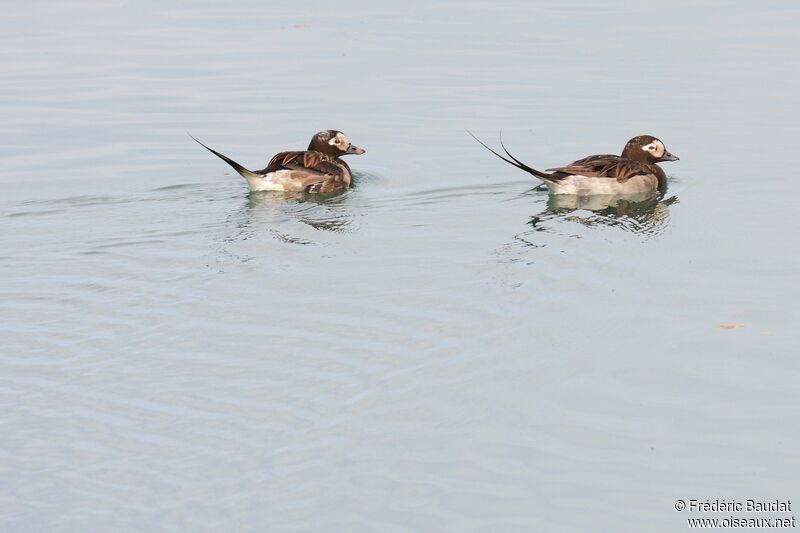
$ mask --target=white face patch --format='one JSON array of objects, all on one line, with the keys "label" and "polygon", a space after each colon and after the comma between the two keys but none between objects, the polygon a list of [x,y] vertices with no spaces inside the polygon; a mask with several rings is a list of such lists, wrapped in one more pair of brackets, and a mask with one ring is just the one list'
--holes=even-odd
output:
[{"label": "white face patch", "polygon": [[658,140],[654,140],[654,141],[642,147],[642,150],[645,151],[651,152],[654,157],[659,158],[663,156],[666,150],[662,142]]},{"label": "white face patch", "polygon": [[350,146],[350,142],[346,136],[343,133],[339,132],[327,142],[331,145],[339,147],[343,151],[348,150],[346,149]]}]

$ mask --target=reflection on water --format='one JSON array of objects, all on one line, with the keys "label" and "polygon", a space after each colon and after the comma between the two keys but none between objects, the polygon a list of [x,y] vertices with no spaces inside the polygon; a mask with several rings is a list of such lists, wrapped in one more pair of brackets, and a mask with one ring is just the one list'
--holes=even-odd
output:
[{"label": "reflection on water", "polygon": [[291,218],[315,229],[337,232],[346,232],[350,230],[352,215],[347,205],[348,191],[332,196],[327,196],[297,192],[257,192],[248,194],[247,207],[248,215],[254,220],[272,221],[279,219]]},{"label": "reflection on water", "polygon": [[670,206],[679,202],[678,197],[674,195],[664,199],[664,191],[655,194],[647,193],[632,195],[598,195],[585,197],[581,196],[563,195],[550,196],[544,211],[530,218],[529,224],[539,231],[547,227],[546,223],[556,219],[577,223],[587,227],[614,227],[650,237],[663,233],[668,225],[670,218]]},{"label": "reflection on water", "polygon": [[678,197],[674,195],[664,198],[664,193],[642,195],[578,197],[569,195],[547,196],[547,192],[534,189],[523,196],[529,201],[538,199],[534,204],[540,206],[538,213],[528,217],[525,223],[526,229],[513,235],[512,239],[495,251],[504,262],[533,264],[539,254],[534,250],[556,245],[562,251],[570,247],[564,238],[575,239],[592,238],[589,234],[604,230],[615,231],[620,229],[642,240],[647,240],[662,234],[666,231],[670,220],[670,206],[679,203]]},{"label": "reflection on water", "polygon": [[[351,201],[357,189],[358,184],[381,178],[373,174],[354,172],[354,180],[349,190],[331,195],[310,194],[303,192],[282,192],[266,191],[252,192],[248,195],[246,204],[247,222],[269,223],[272,227],[278,223],[288,221],[296,221],[315,229],[340,233],[352,231],[353,213],[351,207]],[[275,237],[287,242],[306,244],[311,243],[307,239],[294,237],[276,230]]]},{"label": "reflection on water", "polygon": [[264,191],[250,193],[242,197],[238,206],[227,215],[225,226],[229,229],[221,239],[220,255],[229,259],[233,258],[238,262],[245,262],[254,259],[252,255],[236,249],[240,244],[261,235],[268,235],[279,241],[290,244],[313,245],[317,244],[317,230],[335,233],[347,233],[352,231],[353,214],[351,208],[352,191],[347,191],[334,195],[322,195],[299,192],[283,192]]}]

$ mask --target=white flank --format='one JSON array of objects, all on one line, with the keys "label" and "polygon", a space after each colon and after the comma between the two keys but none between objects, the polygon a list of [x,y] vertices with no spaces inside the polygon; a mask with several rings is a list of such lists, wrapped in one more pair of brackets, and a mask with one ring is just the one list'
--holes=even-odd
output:
[{"label": "white flank", "polygon": [[290,170],[279,170],[263,175],[253,173],[247,174],[242,174],[248,182],[249,189],[254,192],[263,191],[297,191],[302,189],[302,184],[292,178]]},{"label": "white flank", "polygon": [[652,192],[658,189],[658,181],[655,175],[635,176],[623,182],[618,181],[612,178],[601,178],[578,175],[571,175],[557,182],[545,181],[552,195],[576,195],[580,196],[591,195],[609,195],[630,194]]}]

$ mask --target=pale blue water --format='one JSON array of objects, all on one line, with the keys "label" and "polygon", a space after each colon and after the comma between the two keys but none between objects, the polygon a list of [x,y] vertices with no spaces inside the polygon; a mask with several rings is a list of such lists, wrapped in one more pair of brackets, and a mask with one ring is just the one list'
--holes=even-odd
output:
[{"label": "pale blue water", "polygon": [[[800,11],[795,2],[731,3],[457,2],[240,4],[97,3],[77,1],[6,5],[0,23],[0,218],[0,531],[135,531],[682,531],[688,517],[716,516],[674,511],[675,499],[800,499],[798,318],[797,181],[793,164],[800,120],[797,29]],[[499,129],[513,154],[540,167],[556,166],[589,154],[617,152],[633,134],[657,134],[682,161],[663,165],[671,177],[667,194],[646,204],[594,210],[556,204],[525,174],[493,157],[466,135],[466,127],[495,145]],[[314,131],[339,128],[368,153],[349,158],[358,182],[348,193],[328,199],[247,194],[244,181],[191,140],[187,131],[249,167],[260,167],[278,150],[303,148]]]}]

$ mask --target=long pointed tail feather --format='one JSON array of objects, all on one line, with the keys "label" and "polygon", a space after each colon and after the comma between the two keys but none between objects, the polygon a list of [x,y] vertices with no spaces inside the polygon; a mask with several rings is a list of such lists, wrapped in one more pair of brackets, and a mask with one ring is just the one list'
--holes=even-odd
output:
[{"label": "long pointed tail feather", "polygon": [[248,180],[252,178],[261,178],[264,177],[252,171],[251,171],[235,161],[220,153],[207,146],[190,134],[189,135],[192,139],[212,153],[227,163],[243,177]]},{"label": "long pointed tail feather", "polygon": [[552,181],[553,179],[552,175],[533,168],[520,161],[511,154],[508,151],[504,145],[502,139],[502,132],[500,136],[500,142],[502,147],[505,152],[511,159],[505,157],[491,148],[478,138],[474,134],[468,130],[466,130],[468,134],[485,148],[501,159],[514,166],[531,174],[540,179],[547,181]]}]

